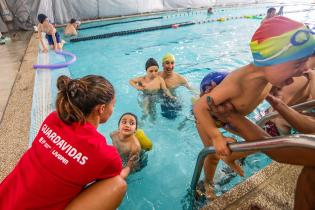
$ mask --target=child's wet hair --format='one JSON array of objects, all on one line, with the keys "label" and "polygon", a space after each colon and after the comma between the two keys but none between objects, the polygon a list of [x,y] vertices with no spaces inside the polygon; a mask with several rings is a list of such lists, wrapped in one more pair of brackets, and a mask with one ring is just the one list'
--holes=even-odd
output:
[{"label": "child's wet hair", "polygon": [[138,119],[136,115],[132,113],[128,112],[127,112],[123,114],[122,114],[118,122],[118,128],[119,126],[121,121],[124,116],[129,115],[133,116],[135,119],[136,127],[136,131],[138,127]]},{"label": "child's wet hair", "polygon": [[86,118],[92,111],[95,106],[103,104],[109,104],[113,100],[115,96],[115,92],[113,86],[108,80],[101,76],[94,75],[90,75],[83,77],[79,79],[72,79],[63,75],[58,78],[57,83],[57,87],[59,91],[57,97],[56,104],[56,108],[58,115],[61,120],[67,124],[70,124],[76,122],[83,124],[86,122]]},{"label": "child's wet hair", "polygon": [[146,62],[145,66],[145,70],[146,70],[150,67],[152,66],[156,66],[159,67],[158,62],[153,58],[149,58]]},{"label": "child's wet hair", "polygon": [[38,21],[42,24],[45,20],[47,17],[45,14],[38,14]]},{"label": "child's wet hair", "polygon": [[76,19],[72,18],[70,21],[70,24],[76,23]]}]

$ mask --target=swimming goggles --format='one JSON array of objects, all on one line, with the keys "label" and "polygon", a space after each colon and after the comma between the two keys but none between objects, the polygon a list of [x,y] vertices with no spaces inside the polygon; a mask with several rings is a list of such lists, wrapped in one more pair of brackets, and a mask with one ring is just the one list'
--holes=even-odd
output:
[{"label": "swimming goggles", "polygon": [[302,29],[297,31],[291,36],[290,41],[290,43],[286,46],[282,48],[279,52],[270,57],[264,59],[258,60],[260,59],[256,59],[256,61],[261,62],[263,62],[268,61],[280,56],[283,53],[289,49],[290,47],[295,46],[299,46],[303,45],[307,42],[308,42],[311,36],[315,34],[315,32],[313,32],[310,30],[302,30]]}]

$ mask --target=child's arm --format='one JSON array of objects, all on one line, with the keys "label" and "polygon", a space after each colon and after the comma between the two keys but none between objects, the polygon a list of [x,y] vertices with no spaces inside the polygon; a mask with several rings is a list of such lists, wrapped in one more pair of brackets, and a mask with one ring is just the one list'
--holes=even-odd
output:
[{"label": "child's arm", "polygon": [[129,80],[129,84],[136,89],[140,91],[143,91],[144,89],[144,87],[140,85],[139,84],[141,83],[142,77],[137,77],[139,78],[136,78]]},{"label": "child's arm", "polygon": [[58,46],[56,36],[55,37],[56,29],[52,26],[51,25],[52,37],[54,45],[54,49],[57,50],[58,50]]},{"label": "child's arm", "polygon": [[161,87],[166,95],[170,98],[172,99],[176,99],[176,97],[172,95],[170,91],[167,89],[166,84],[163,78],[159,76],[159,78],[161,82]]},{"label": "child's arm", "polygon": [[38,30],[38,37],[42,47],[42,51],[45,53],[48,51],[44,43],[42,36],[42,28],[40,24],[39,23]]},{"label": "child's arm", "polygon": [[195,117],[199,124],[202,130],[204,130],[206,138],[210,141],[212,141],[213,145],[215,148],[218,155],[229,155],[230,151],[227,146],[227,142],[231,142],[231,139],[224,137],[216,127],[214,119],[211,115],[210,110],[207,103],[212,99],[215,105],[218,105],[238,95],[240,90],[240,89],[236,83],[230,82],[229,86],[225,84],[223,86],[222,84],[213,89],[211,92],[204,95],[198,100],[196,102],[193,109]]},{"label": "child's arm", "polygon": [[118,134],[120,132],[116,131],[112,131],[114,132],[110,133],[110,138],[111,136],[113,146],[114,146],[118,149],[119,144],[118,146],[117,142]]}]

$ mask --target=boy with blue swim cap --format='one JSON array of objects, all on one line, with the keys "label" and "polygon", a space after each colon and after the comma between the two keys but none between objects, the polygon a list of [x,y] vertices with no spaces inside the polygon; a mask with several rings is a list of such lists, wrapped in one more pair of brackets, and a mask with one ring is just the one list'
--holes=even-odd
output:
[{"label": "boy with blue swim cap", "polygon": [[[214,146],[217,155],[209,155],[206,159],[204,164],[206,192],[209,198],[214,195],[213,190],[209,185],[212,181],[216,167],[215,163],[220,157],[230,155],[230,151],[226,144],[235,140],[231,138],[224,137],[216,127],[215,121],[209,113],[209,108],[208,103],[211,102],[217,105],[230,101],[241,116],[245,116],[254,110],[266,97],[269,93],[273,85],[280,88],[293,82],[292,77],[300,76],[307,70],[306,61],[314,52],[315,48],[315,40],[311,31],[303,24],[285,17],[277,16],[263,22],[253,35],[250,45],[254,61],[253,62],[234,71],[228,74],[223,81],[210,92],[201,97],[194,105],[194,112],[196,120],[196,126],[205,147]],[[222,159],[229,164],[232,168],[237,166],[227,157]]]}]

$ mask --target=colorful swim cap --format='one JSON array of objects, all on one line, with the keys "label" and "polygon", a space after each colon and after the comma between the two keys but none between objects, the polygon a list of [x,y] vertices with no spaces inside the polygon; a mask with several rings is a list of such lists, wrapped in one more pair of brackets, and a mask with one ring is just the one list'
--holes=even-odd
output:
[{"label": "colorful swim cap", "polygon": [[173,54],[169,53],[167,53],[163,56],[162,60],[162,64],[163,63],[167,61],[171,61],[175,62],[175,58]]},{"label": "colorful swim cap", "polygon": [[213,82],[217,83],[215,84],[217,85],[221,83],[224,78],[228,75],[228,72],[211,72],[205,76],[202,80],[200,84],[200,92],[202,95],[211,84]]},{"label": "colorful swim cap", "polygon": [[158,63],[157,62],[154,58],[149,58],[146,62],[145,67],[146,71],[149,67],[153,66],[155,66],[159,67]]},{"label": "colorful swim cap", "polygon": [[315,47],[315,40],[313,35],[311,31],[305,25],[301,23],[282,16],[277,16],[264,21],[262,24],[255,32],[250,43],[250,46],[252,53],[254,61],[254,65],[259,66],[269,66],[286,62],[300,59],[309,56],[314,53]]}]

